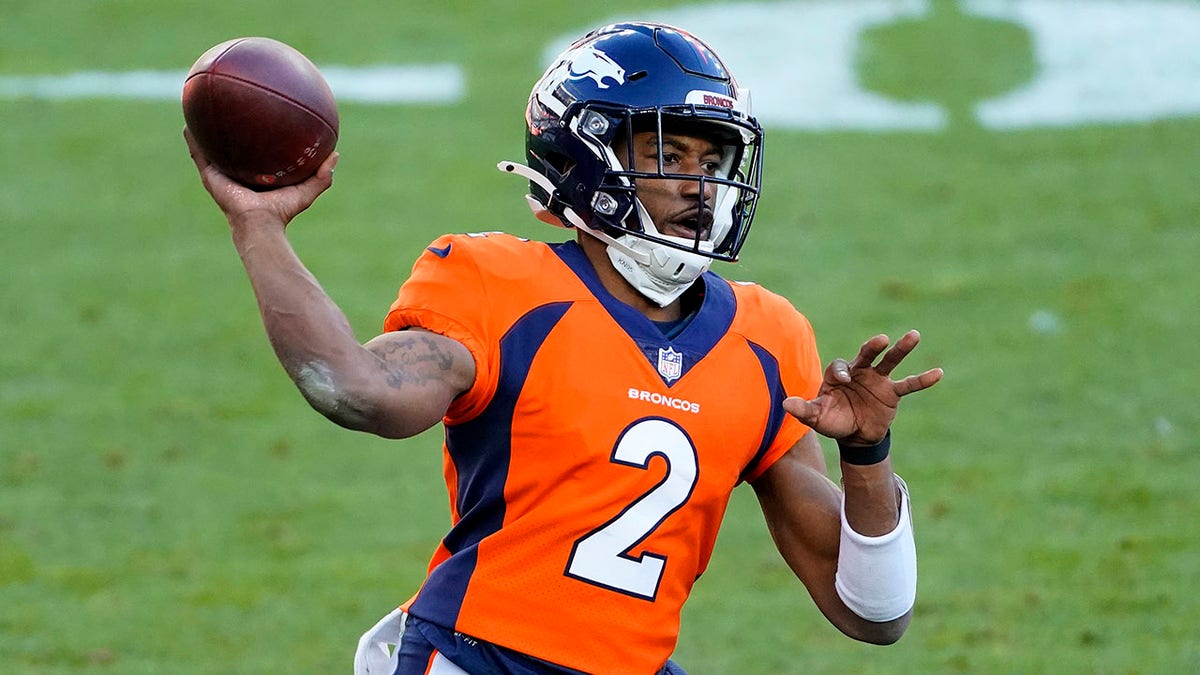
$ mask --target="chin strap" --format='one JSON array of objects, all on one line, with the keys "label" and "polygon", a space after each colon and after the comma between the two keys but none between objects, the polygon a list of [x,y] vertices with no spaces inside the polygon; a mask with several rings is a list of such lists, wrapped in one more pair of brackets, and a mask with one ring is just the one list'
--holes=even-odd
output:
[{"label": "chin strap", "polygon": [[[664,308],[681,295],[709,268],[711,258],[655,244],[630,233],[616,238],[601,230],[591,228],[571,207],[564,204],[562,219],[550,212],[542,202],[531,195],[526,195],[527,203],[538,219],[556,226],[574,227],[606,243],[608,255],[613,266],[639,293]],[[557,189],[546,176],[527,166],[511,161],[503,161],[496,166],[501,172],[516,174],[540,186],[552,199],[556,199]],[[642,217],[650,222],[649,215],[642,211]]]},{"label": "chin strap", "polygon": [[662,307],[666,307],[682,295],[709,267],[711,259],[701,256],[655,244],[630,234],[622,237],[628,249],[637,250],[641,248],[653,262],[646,264],[635,264],[618,247],[608,246],[607,252],[611,262],[620,274],[645,297]]},{"label": "chin strap", "polygon": [[[591,228],[583,220],[571,207],[564,204],[563,215],[567,222],[565,223],[546,208],[544,204],[531,195],[526,195],[526,201],[538,219],[553,225],[564,227],[573,227],[582,230],[631,257],[640,265],[648,265],[652,262],[649,254],[643,251],[636,251],[617,239],[602,231]],[[502,161],[496,166],[501,172],[515,174],[534,182],[554,198],[558,190],[546,176],[527,166],[513,161]]]}]

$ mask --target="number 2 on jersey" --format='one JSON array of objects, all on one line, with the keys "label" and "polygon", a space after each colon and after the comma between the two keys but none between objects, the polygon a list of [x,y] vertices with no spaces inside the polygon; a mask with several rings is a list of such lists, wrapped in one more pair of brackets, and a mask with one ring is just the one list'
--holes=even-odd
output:
[{"label": "number 2 on jersey", "polygon": [[698,465],[695,447],[685,432],[671,421],[659,418],[650,418],[633,423],[618,440],[610,461],[646,471],[654,454],[662,455],[667,462],[666,475],[654,488],[639,497],[608,522],[576,541],[566,571],[567,575],[599,586],[649,600],[655,599],[666,561],[666,556],[645,552],[636,558],[628,552],[644,540],[690,498],[698,477]]}]

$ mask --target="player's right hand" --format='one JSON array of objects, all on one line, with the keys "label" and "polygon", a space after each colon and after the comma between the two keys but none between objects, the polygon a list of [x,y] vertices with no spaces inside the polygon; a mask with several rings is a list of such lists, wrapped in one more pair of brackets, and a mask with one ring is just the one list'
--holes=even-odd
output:
[{"label": "player's right hand", "polygon": [[314,175],[301,183],[272,190],[259,192],[239,184],[224,174],[206,157],[189,130],[185,126],[183,132],[190,154],[200,175],[203,185],[226,216],[231,226],[235,227],[243,223],[269,221],[278,221],[283,228],[297,215],[309,207],[317,197],[332,185],[334,168],[340,155],[336,152],[331,153]]}]

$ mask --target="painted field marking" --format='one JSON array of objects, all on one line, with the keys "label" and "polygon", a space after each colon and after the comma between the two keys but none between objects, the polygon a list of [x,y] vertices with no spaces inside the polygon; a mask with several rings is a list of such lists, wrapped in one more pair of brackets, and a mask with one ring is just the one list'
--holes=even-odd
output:
[{"label": "painted field marking", "polygon": [[[750,89],[755,115],[766,126],[816,130],[851,129],[936,131],[946,126],[946,114],[937,104],[894,101],[858,86],[854,58],[860,33],[875,26],[919,18],[930,11],[926,0],[820,0],[816,1],[701,5],[636,15],[636,19],[662,22],[684,28],[711,44],[742,84]],[[543,53],[547,64],[578,36],[574,33],[555,40]],[[615,17],[604,24],[626,19]]]},{"label": "painted field marking", "polygon": [[[1014,22],[1031,33],[1038,71],[1033,81],[1008,93],[976,104],[974,113],[983,127],[999,130],[1063,126],[1134,123],[1181,117],[1200,117],[1200,4],[1185,0],[959,0],[964,13]],[[753,94],[757,116],[770,127],[812,130],[885,130],[938,131],[948,124],[948,114],[936,103],[897,101],[860,87],[854,67],[861,33],[873,27],[926,16],[931,10],[929,0],[795,0],[788,2],[701,5],[650,13],[638,17],[684,26],[713,44]],[[321,67],[339,100],[371,104],[457,104],[466,97],[467,79],[461,66],[446,64]],[[0,76],[0,98],[179,100],[185,71],[142,70],[125,72],[86,71],[62,75]],[[575,32],[554,41],[543,56],[547,62],[577,36]]]},{"label": "painted field marking", "polygon": [[1164,118],[1200,116],[1200,4],[1192,2],[1145,0],[1134,4],[1120,0],[965,0],[963,9],[975,14],[1018,23],[1032,34],[1039,73],[1032,82],[1001,97],[980,103],[975,110],[982,125],[996,130],[1041,126],[1071,126],[1090,123],[1146,122]]},{"label": "painted field marking", "polygon": [[[460,102],[466,95],[466,78],[461,67],[454,64],[433,64],[429,65],[322,66],[321,70],[339,101],[373,104],[427,104],[450,105]],[[77,99],[179,100],[187,70],[169,71],[143,70],[122,72],[84,71],[62,75],[0,76],[0,98]]]},{"label": "painted field marking", "polygon": [[[1004,95],[975,104],[975,116],[983,127],[999,130],[1094,124],[1122,124],[1180,117],[1200,117],[1200,2],[1181,0],[960,0],[959,9],[966,14],[1014,22],[1032,35],[1038,72],[1033,81]],[[891,130],[938,131],[948,123],[947,113],[936,103],[896,101],[862,88],[854,71],[860,33],[875,26],[921,18],[932,12],[929,0],[795,0],[788,2],[700,5],[640,14],[635,17],[684,27],[710,43],[753,96],[755,113],[767,127],[813,130]],[[543,55],[547,63],[577,36],[575,32],[554,41]],[[612,17],[613,23],[630,17]]]}]

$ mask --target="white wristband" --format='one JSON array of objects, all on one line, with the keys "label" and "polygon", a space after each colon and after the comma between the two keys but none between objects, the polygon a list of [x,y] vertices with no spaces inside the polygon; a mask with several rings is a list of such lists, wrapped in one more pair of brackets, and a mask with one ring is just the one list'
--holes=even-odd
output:
[{"label": "white wristband", "polygon": [[912,528],[907,485],[896,475],[901,494],[899,521],[894,531],[875,537],[868,537],[855,532],[846,521],[844,495],[841,508],[841,531],[835,589],[845,605],[860,617],[873,622],[886,622],[899,618],[912,609],[915,602],[917,575],[915,542]]}]

